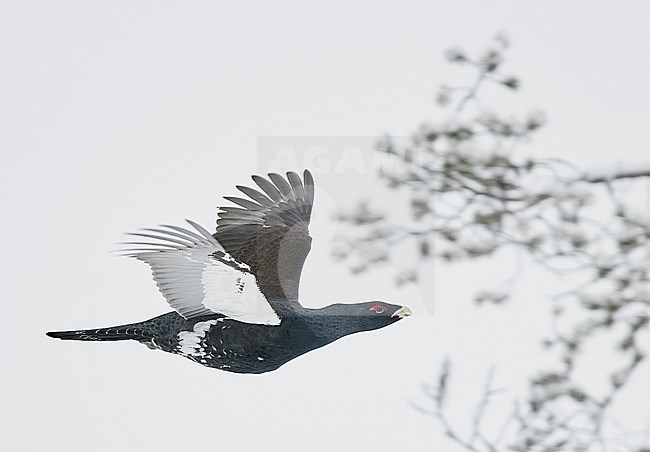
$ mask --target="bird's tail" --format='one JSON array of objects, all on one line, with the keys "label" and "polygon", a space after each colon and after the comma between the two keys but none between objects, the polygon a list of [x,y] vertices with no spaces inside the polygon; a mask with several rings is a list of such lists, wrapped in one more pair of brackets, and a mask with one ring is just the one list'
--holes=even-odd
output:
[{"label": "bird's tail", "polygon": [[46,332],[47,336],[64,340],[97,341],[112,341],[129,340],[148,341],[154,336],[146,330],[142,325],[136,324],[130,324],[105,328],[71,331],[64,331]]}]

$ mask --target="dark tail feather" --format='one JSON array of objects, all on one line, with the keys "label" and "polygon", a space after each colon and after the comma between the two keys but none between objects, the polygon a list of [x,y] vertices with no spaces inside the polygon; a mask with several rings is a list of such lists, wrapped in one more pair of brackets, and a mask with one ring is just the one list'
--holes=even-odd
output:
[{"label": "dark tail feather", "polygon": [[64,340],[97,341],[111,341],[130,340],[130,339],[142,341],[150,340],[153,336],[140,326],[136,325],[125,325],[98,329],[93,329],[73,331],[66,331],[46,332],[47,336]]}]

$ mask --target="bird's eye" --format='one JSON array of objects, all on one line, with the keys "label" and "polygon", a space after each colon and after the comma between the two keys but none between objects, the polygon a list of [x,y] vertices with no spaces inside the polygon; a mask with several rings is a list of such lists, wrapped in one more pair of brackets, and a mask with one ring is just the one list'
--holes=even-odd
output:
[{"label": "bird's eye", "polygon": [[374,304],[371,308],[370,306],[370,310],[373,311],[378,314],[382,314],[386,312],[387,310],[387,309],[384,305],[378,304]]}]

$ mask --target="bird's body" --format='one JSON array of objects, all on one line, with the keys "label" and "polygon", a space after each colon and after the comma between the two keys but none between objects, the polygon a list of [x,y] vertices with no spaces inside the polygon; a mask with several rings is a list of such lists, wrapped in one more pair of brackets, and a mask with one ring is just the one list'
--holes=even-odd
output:
[{"label": "bird's body", "polygon": [[111,340],[134,339],[152,348],[180,355],[205,366],[240,373],[262,373],[274,370],[295,357],[326,344],[324,340],[316,338],[303,321],[286,321],[277,326],[249,324],[229,319],[221,315],[209,315],[191,319],[185,319],[174,311],[144,322],[96,330],[89,330],[74,332],[69,337],[57,336],[64,339],[95,340]]},{"label": "bird's body", "polygon": [[300,273],[311,244],[308,228],[313,200],[313,181],[309,172],[305,170],[304,185],[296,173],[287,173],[287,180],[275,174],[268,175],[272,182],[257,176],[252,177],[265,194],[247,187],[237,187],[253,200],[227,198],[241,207],[222,207],[216,233],[212,235],[200,226],[188,220],[197,232],[170,225],[133,234],[151,241],[129,243],[143,248],[128,249],[128,255],[150,264],[158,287],[175,311],[142,322],[106,328],[48,333],[51,337],[69,340],[103,341],[136,340],[152,348],[181,355],[205,366],[238,373],[262,373],[274,370],[296,357],[353,333],[381,328],[411,314],[408,308],[381,302],[331,305],[320,309],[306,309],[297,302]]}]

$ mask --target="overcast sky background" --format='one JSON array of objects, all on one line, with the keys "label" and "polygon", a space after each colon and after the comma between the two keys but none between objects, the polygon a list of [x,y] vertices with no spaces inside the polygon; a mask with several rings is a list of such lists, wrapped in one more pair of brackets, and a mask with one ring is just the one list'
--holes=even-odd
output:
[{"label": "overcast sky background", "polygon": [[[235,194],[234,185],[249,182],[250,173],[303,168],[268,167],[269,159],[258,148],[258,137],[277,136],[373,137],[388,133],[407,136],[421,121],[442,115],[432,103],[438,83],[453,81],[459,73],[444,63],[441,52],[455,44],[479,52],[496,32],[504,31],[513,39],[506,68],[523,78],[523,92],[512,96],[512,106],[543,108],[551,121],[531,147],[536,152],[565,157],[581,165],[606,169],[620,161],[648,161],[647,129],[650,116],[650,3],[642,1],[508,2],[388,2],[25,1],[0,2],[0,131],[3,258],[0,262],[3,291],[0,307],[1,373],[0,449],[7,450],[199,450],[456,450],[442,439],[438,423],[413,409],[408,401],[427,404],[419,384],[432,381],[445,354],[456,355],[455,414],[461,427],[479,393],[489,365],[497,364],[497,384],[515,393],[523,387],[524,377],[544,362],[538,339],[550,328],[539,274],[524,276],[511,307],[476,310],[470,300],[473,292],[495,272],[484,264],[471,275],[437,268],[435,293],[415,287],[397,288],[392,285],[393,267],[356,277],[329,257],[336,226],[330,219],[345,201],[375,193],[361,170],[336,175],[332,165],[319,165],[312,229],[314,245],[304,270],[300,295],[307,306],[381,299],[411,306],[417,315],[384,330],[351,336],[293,361],[274,373],[256,376],[231,374],[205,368],[177,356],[151,351],[138,343],[66,343],[45,337],[47,330],[98,327],[143,320],[169,310],[144,264],[110,255],[125,232],[190,218],[212,228],[221,196]],[[629,429],[648,427],[639,400],[649,400],[646,364],[616,407]]]}]

